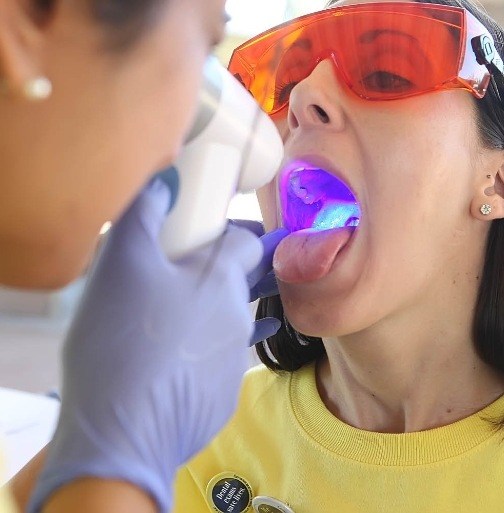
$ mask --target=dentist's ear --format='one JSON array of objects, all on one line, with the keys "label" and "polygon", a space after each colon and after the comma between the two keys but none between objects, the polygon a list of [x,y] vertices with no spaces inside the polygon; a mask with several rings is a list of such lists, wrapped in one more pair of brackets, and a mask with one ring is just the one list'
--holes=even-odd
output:
[{"label": "dentist's ear", "polygon": [[55,1],[37,2],[33,0],[1,0],[0,5],[0,97],[19,98],[30,100],[43,100],[50,96],[52,89],[51,84],[44,71],[44,32],[47,22],[54,7]]},{"label": "dentist's ear", "polygon": [[473,198],[471,205],[471,212],[475,219],[492,221],[492,220],[504,218],[504,160],[495,172],[490,172],[478,178],[477,191]]}]

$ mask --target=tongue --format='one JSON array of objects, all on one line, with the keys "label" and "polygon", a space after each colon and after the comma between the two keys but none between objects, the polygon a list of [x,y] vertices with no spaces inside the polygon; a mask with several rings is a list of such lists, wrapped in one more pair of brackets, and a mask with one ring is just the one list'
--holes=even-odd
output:
[{"label": "tongue", "polygon": [[321,278],[329,273],[338,254],[348,242],[354,230],[353,228],[339,228],[335,229],[322,231],[304,230],[292,233],[281,241],[276,250],[274,256],[273,265],[277,278],[287,283],[297,283],[313,281]]}]

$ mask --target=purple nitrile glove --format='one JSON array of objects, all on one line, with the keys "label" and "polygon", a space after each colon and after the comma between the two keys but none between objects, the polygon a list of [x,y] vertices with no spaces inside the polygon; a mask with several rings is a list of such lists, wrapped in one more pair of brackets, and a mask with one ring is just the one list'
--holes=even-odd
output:
[{"label": "purple nitrile glove", "polygon": [[[289,232],[287,229],[281,228],[265,234],[262,223],[252,220],[230,220],[229,224],[242,227],[248,229],[260,237],[264,248],[263,256],[259,264],[247,277],[250,289],[250,303],[260,298],[269,297],[278,294],[278,288],[276,278],[272,269],[272,263],[274,252],[279,243]],[[278,331],[281,326],[281,321],[273,317],[265,317],[265,318],[255,321],[251,344],[255,344],[264,340],[272,336]]]},{"label": "purple nitrile glove", "polygon": [[142,488],[154,498],[161,511],[167,511],[171,503],[171,482],[177,468],[208,443],[234,411],[243,373],[247,369],[249,343],[253,328],[248,302],[250,294],[247,276],[260,262],[262,248],[257,236],[243,228],[231,226],[219,240],[175,263],[168,261],[158,241],[169,201],[169,190],[160,180],[150,183],[112,229],[90,274],[81,303],[66,339],[64,350],[62,407],[58,426],[49,450],[47,462],[37,486],[29,509],[31,513],[38,512],[49,495],[63,484],[80,477],[89,476],[128,481]]}]

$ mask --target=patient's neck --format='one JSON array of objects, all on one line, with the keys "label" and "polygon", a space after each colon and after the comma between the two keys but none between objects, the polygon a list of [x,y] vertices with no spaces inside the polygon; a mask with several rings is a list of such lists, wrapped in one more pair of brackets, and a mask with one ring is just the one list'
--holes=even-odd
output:
[{"label": "patient's neck", "polygon": [[398,320],[383,322],[367,330],[350,336],[324,339],[327,357],[320,361],[317,368],[317,383],[321,397],[330,411],[344,422],[364,430],[395,433],[420,431],[446,425],[469,416],[485,407],[504,393],[504,377],[479,359],[470,340],[471,315],[467,315],[464,322],[455,323],[440,311],[437,317],[433,312],[427,324],[422,316],[415,316]]}]

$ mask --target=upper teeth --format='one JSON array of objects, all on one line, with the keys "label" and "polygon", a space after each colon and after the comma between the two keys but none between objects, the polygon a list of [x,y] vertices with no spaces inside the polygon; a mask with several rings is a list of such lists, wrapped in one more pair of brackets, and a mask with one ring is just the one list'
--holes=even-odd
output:
[{"label": "upper teeth", "polygon": [[301,177],[297,176],[292,177],[290,182],[291,188],[295,195],[300,199],[306,204],[312,204],[316,201],[314,195],[309,193],[306,187],[302,186],[300,182],[300,178]]}]

